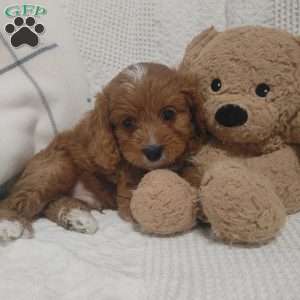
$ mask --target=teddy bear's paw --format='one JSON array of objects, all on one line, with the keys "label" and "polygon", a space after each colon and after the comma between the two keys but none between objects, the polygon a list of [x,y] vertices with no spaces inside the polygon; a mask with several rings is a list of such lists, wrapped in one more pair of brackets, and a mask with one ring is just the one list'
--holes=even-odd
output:
[{"label": "teddy bear's paw", "polygon": [[69,230],[71,230],[82,233],[90,234],[94,234],[98,229],[98,225],[96,220],[92,215],[90,212],[84,210],[78,209],[71,209],[69,212],[60,216],[60,222],[62,226]]},{"label": "teddy bear's paw", "polygon": [[251,216],[248,212],[238,210],[235,215],[231,213],[227,212],[227,216],[222,219],[219,215],[217,221],[212,224],[212,228],[213,232],[217,238],[232,243],[244,243],[255,244],[264,243],[274,238],[282,227],[285,219],[285,215],[280,212],[273,211],[271,209],[265,211],[260,214],[257,212]]},{"label": "teddy bear's paw", "polygon": [[276,194],[271,183],[258,174],[254,174],[244,167],[237,164],[223,163],[219,163],[206,174],[206,179],[201,189],[202,203],[204,212],[212,226],[212,230],[218,238],[231,242],[254,243],[259,243],[267,241],[275,237],[285,223],[286,217],[285,208]]},{"label": "teddy bear's paw", "polygon": [[172,171],[166,170],[156,170],[146,174],[133,194],[131,202],[131,211],[135,221],[139,224],[142,231],[153,234],[166,235],[183,232],[191,229],[196,223],[196,219],[198,211],[197,191],[190,186],[185,180]]}]

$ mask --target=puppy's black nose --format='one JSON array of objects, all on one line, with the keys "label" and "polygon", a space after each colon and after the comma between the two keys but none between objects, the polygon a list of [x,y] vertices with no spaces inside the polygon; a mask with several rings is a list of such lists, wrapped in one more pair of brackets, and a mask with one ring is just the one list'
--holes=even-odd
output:
[{"label": "puppy's black nose", "polygon": [[163,150],[163,146],[161,145],[148,145],[148,146],[142,149],[142,151],[147,158],[149,160],[153,162],[159,160],[161,158]]},{"label": "puppy's black nose", "polygon": [[215,115],[215,120],[220,124],[226,127],[235,127],[240,126],[246,123],[248,119],[248,116],[247,111],[240,107],[241,106],[231,104],[227,104],[218,109],[218,110]]}]

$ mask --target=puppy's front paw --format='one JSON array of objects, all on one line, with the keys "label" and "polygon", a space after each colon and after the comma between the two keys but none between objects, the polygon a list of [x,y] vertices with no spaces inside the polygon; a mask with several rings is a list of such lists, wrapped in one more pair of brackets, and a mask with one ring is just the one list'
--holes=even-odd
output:
[{"label": "puppy's front paw", "polygon": [[82,233],[90,234],[94,234],[98,229],[98,225],[97,222],[90,212],[84,210],[78,209],[71,209],[70,211],[63,216],[62,217],[61,222],[63,226],[67,229],[76,231]]},{"label": "puppy's front paw", "polygon": [[25,228],[23,224],[17,220],[11,220],[4,219],[0,220],[0,241],[5,242],[15,240],[21,237],[22,237],[25,232]]},{"label": "puppy's front paw", "polygon": [[130,207],[119,207],[118,210],[119,215],[124,221],[132,223],[136,223],[136,222],[133,217],[131,212]]}]

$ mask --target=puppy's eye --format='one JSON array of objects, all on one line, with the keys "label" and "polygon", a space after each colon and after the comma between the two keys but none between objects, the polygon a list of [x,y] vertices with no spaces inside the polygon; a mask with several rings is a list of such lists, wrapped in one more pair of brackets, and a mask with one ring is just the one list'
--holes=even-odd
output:
[{"label": "puppy's eye", "polygon": [[217,92],[222,88],[222,84],[220,79],[217,78],[213,80],[211,84],[211,87],[212,91]]},{"label": "puppy's eye", "polygon": [[130,117],[126,118],[124,121],[123,119],[122,126],[126,129],[134,129],[136,125],[136,123],[135,119],[134,119]]},{"label": "puppy's eye", "polygon": [[176,110],[172,107],[168,107],[164,108],[161,112],[161,118],[165,121],[171,121],[175,119],[176,115]]},{"label": "puppy's eye", "polygon": [[269,92],[270,92],[270,88],[269,85],[265,84],[266,83],[260,83],[262,84],[258,84],[256,88],[256,92],[255,90],[257,96],[262,97],[266,97]]}]

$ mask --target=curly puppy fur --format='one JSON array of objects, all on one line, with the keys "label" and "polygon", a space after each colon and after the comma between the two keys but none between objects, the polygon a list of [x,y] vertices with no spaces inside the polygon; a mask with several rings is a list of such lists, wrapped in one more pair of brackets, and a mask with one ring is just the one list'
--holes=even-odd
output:
[{"label": "curly puppy fur", "polygon": [[[127,220],[132,220],[129,205],[132,190],[136,187],[143,175],[148,171],[159,168],[170,168],[183,176],[194,185],[199,185],[199,180],[189,162],[189,156],[197,150],[199,144],[193,119],[194,110],[193,79],[163,65],[151,63],[140,63],[128,67],[116,76],[97,96],[95,108],[87,114],[74,129],[59,134],[46,149],[37,154],[28,164],[21,177],[12,190],[10,196],[1,203],[1,207],[16,212],[21,219],[33,220],[42,214],[63,226],[68,228],[67,222],[61,222],[62,214],[67,214],[72,209],[88,210],[93,209],[119,209],[120,215]],[[77,199],[74,193],[78,187],[78,183],[86,190],[85,195],[90,196]]]}]

